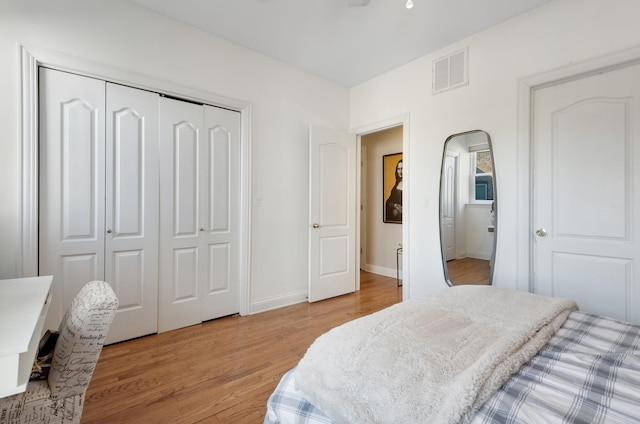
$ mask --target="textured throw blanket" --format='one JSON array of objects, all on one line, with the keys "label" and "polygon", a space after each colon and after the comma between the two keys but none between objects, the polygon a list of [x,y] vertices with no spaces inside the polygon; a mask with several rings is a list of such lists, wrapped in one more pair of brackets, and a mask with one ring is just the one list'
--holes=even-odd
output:
[{"label": "textured throw blanket", "polygon": [[295,377],[297,387],[307,399],[338,423],[467,423],[483,402],[526,362],[538,352],[565,321],[569,313],[578,308],[573,300],[544,297],[528,293],[488,286],[457,286],[423,299],[407,301],[339,326],[324,334],[315,341],[297,366]]}]

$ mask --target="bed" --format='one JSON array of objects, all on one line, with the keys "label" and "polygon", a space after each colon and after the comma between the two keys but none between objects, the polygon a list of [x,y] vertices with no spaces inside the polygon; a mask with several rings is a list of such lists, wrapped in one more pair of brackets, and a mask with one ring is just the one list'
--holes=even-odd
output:
[{"label": "bed", "polygon": [[335,328],[317,339],[296,367],[285,374],[268,400],[264,424],[391,423],[636,423],[640,422],[640,326],[580,311],[570,299],[556,299],[491,287],[459,286],[425,299],[405,302]]}]

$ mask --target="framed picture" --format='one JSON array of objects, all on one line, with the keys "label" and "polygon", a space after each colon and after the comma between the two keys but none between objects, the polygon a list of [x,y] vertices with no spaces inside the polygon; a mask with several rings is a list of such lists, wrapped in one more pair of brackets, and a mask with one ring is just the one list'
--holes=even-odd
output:
[{"label": "framed picture", "polygon": [[402,223],[402,200],[403,170],[402,153],[396,153],[383,156],[383,223]]}]

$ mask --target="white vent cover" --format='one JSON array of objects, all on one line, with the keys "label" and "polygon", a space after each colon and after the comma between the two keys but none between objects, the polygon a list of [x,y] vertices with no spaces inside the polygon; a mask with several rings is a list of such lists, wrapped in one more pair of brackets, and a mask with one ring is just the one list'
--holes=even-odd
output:
[{"label": "white vent cover", "polygon": [[468,68],[467,64],[468,48],[466,48],[433,61],[433,94],[439,93],[448,90],[462,86],[468,85]]}]

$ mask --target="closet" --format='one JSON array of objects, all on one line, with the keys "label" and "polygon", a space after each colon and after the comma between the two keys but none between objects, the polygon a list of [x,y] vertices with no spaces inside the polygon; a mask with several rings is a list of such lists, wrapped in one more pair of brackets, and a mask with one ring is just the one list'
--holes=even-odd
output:
[{"label": "closet", "polygon": [[102,278],[114,287],[121,303],[106,342],[110,343],[193,324],[209,319],[239,312],[238,229],[238,199],[240,114],[229,110],[164,98],[156,93],[51,69],[39,68],[40,151],[39,180],[39,275],[54,275],[53,301],[47,323],[48,328],[56,328],[71,300],[86,282]]}]

